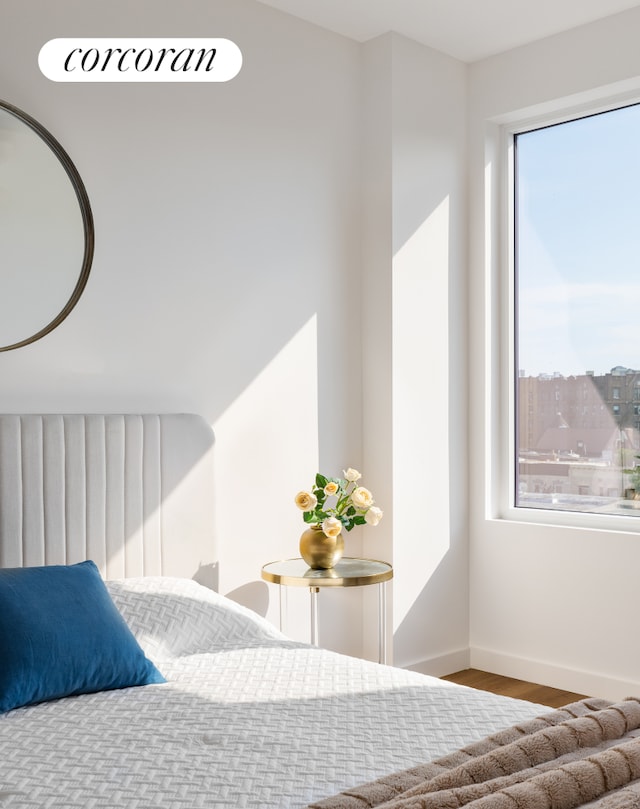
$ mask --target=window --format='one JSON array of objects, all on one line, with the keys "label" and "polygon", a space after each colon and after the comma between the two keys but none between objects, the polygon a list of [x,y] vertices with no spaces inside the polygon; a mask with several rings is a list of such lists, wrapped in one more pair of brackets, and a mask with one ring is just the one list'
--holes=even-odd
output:
[{"label": "window", "polygon": [[636,104],[516,134],[514,141],[515,398],[515,507],[640,516],[634,496],[640,489],[640,469],[633,471],[640,454],[640,436],[637,403],[640,399],[640,276],[636,268],[640,249],[640,105]]}]

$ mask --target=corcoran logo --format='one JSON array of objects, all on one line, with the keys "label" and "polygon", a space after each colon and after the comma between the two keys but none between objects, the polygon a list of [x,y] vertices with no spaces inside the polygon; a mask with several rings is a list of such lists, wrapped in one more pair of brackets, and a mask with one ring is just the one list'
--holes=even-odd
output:
[{"label": "corcoran logo", "polygon": [[242,65],[242,54],[237,45],[230,40],[222,38],[195,39],[184,38],[59,38],[48,41],[40,50],[38,61],[41,72],[52,81],[63,82],[226,82],[237,75]]}]

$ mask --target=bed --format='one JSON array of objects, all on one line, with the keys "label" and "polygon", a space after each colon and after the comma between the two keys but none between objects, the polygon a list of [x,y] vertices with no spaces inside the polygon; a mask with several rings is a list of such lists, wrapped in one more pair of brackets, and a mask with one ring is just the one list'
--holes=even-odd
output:
[{"label": "bed", "polygon": [[[0,415],[0,568],[40,575],[89,575],[93,586],[105,588],[123,624],[157,677],[142,685],[120,685],[10,708],[0,713],[0,805],[18,809],[63,809],[95,807],[135,809],[193,809],[197,807],[306,807],[310,805],[365,806],[347,794],[350,788],[448,756],[510,726],[525,726],[548,709],[458,686],[413,672],[353,658],[291,640],[264,619],[215,591],[217,560],[213,521],[213,435],[202,419],[192,415],[73,415]],[[52,653],[44,679],[65,662]],[[32,588],[58,594],[64,588],[45,585]],[[52,620],[54,633],[62,622]]]}]

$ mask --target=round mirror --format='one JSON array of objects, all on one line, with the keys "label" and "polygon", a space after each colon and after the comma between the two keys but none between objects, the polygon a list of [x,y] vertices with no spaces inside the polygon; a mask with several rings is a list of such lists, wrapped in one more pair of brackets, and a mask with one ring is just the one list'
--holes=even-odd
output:
[{"label": "round mirror", "polygon": [[93,221],[89,201],[82,181],[70,158],[54,137],[31,117],[6,102],[0,103],[0,352],[23,346],[40,339],[62,322],[76,304],[87,282],[93,255],[94,238]]}]

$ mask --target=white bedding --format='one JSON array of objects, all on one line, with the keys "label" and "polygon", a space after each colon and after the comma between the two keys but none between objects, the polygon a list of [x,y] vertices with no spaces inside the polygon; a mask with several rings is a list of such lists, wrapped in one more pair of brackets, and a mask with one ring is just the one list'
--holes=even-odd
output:
[{"label": "white bedding", "polygon": [[114,600],[146,652],[169,681],[165,684],[79,696],[15,710],[0,716],[0,806],[15,809],[62,809],[103,807],[110,809],[193,809],[197,807],[300,807],[345,788],[428,760],[541,711],[539,706],[467,689],[419,674],[343,656],[288,640],[262,618],[190,580],[157,577],[107,582]]}]

